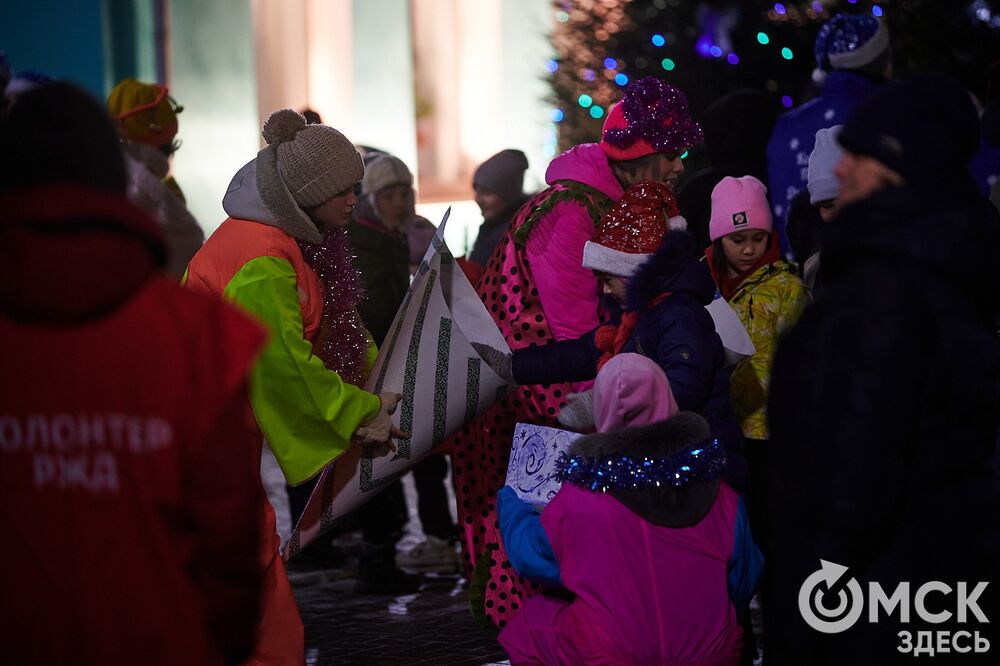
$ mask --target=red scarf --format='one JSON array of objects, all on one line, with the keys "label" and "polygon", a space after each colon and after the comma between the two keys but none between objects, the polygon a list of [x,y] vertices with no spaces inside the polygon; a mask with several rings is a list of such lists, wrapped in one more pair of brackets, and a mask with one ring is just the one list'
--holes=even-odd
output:
[{"label": "red scarf", "polygon": [[747,271],[735,277],[729,277],[727,269],[721,276],[717,269],[715,254],[716,247],[714,243],[705,250],[705,258],[713,278],[723,298],[728,301],[737,292],[743,281],[763,266],[771,264],[781,259],[780,243],[777,232],[772,232],[768,248],[757,262],[750,267]]},{"label": "red scarf", "polygon": [[[632,335],[636,326],[641,313],[637,310],[623,312],[620,325],[607,324],[598,328],[595,334],[595,345],[601,353],[597,366],[598,371],[617,354],[621,351]],[[664,292],[654,299],[649,305],[647,309],[654,307],[670,296],[672,292]]]}]

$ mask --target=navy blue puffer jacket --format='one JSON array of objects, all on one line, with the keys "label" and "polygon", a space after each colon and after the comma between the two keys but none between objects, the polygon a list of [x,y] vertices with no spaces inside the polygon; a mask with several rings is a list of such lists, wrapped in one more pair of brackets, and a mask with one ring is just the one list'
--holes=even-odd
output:
[{"label": "navy blue puffer jacket", "polygon": [[[745,490],[747,482],[747,469],[743,451],[743,437],[732,410],[729,394],[729,377],[725,367],[723,347],[706,306],[713,300],[716,289],[707,266],[696,258],[693,238],[685,232],[673,231],[668,233],[656,254],[639,269],[628,286],[625,308],[641,312],[634,330],[622,351],[642,354],[656,361],[666,374],[679,409],[702,414],[730,456],[725,480],[739,490]],[[578,339],[525,348],[514,353],[512,365],[515,379],[521,384],[539,384],[592,379],[596,374],[600,354],[595,343],[595,330]],[[659,296],[668,292],[669,296],[655,303]]]}]

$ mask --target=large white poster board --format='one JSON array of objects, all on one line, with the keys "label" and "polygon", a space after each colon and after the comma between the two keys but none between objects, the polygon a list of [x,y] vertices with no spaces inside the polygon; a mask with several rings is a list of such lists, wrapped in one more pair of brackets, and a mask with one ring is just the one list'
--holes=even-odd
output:
[{"label": "large white poster board", "polygon": [[397,441],[397,452],[384,457],[370,457],[356,444],[322,471],[307,506],[286,547],[284,557],[289,558],[333,524],[410,469],[440,443],[503,396],[512,388],[479,357],[471,343],[480,343],[510,354],[510,350],[500,331],[444,242],[444,232],[450,210],[444,217],[395,318],[365,388],[373,393],[398,392],[403,396],[393,416],[394,423],[411,437]]}]

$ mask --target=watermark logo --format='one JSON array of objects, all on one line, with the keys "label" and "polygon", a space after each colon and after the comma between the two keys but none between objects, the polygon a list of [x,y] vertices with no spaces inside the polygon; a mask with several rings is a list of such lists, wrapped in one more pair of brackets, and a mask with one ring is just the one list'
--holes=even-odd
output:
[{"label": "watermark logo", "polygon": [[824,560],[820,560],[820,569],[811,574],[805,581],[799,591],[798,602],[801,615],[808,625],[819,632],[833,634],[845,631],[854,625],[860,618],[864,609],[864,595],[860,584],[853,577],[847,578],[848,567]]},{"label": "watermark logo", "polygon": [[883,617],[895,616],[903,628],[911,622],[911,612],[924,624],[937,625],[952,623],[952,627],[935,630],[925,629],[917,631],[903,630],[897,633],[900,642],[897,651],[915,656],[949,653],[984,653],[990,650],[990,640],[972,625],[988,625],[990,621],[979,605],[979,600],[989,584],[986,580],[973,584],[961,580],[953,584],[940,581],[925,582],[911,590],[911,582],[902,581],[888,594],[877,581],[868,581],[866,592],[857,580],[847,572],[849,567],[820,559],[820,568],[808,576],[800,588],[798,596],[799,610],[806,623],[816,631],[827,634],[837,634],[848,630],[859,621],[867,608],[867,622],[875,624]]}]

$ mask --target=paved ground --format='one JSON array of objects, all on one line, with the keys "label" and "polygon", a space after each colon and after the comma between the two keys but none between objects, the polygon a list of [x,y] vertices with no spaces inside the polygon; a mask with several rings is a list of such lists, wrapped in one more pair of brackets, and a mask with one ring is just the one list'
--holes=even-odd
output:
[{"label": "paved ground", "polygon": [[[303,571],[292,569],[289,574],[305,627],[307,665],[312,666],[351,664],[370,664],[387,665],[420,664],[481,666],[506,663],[506,655],[496,640],[496,631],[480,628],[472,618],[467,605],[467,588],[458,576],[442,577],[425,576],[419,593],[399,597],[353,594],[357,542],[346,536],[337,541],[347,555],[347,560],[337,566],[319,567]],[[262,466],[262,477],[277,515],[279,532],[286,536],[288,521],[283,477],[270,452],[266,450]],[[411,476],[403,479],[411,519],[399,548],[406,549],[423,539],[416,513],[416,498]],[[446,483],[450,493],[450,478]]]},{"label": "paved ground", "polygon": [[476,625],[468,610],[466,599],[467,591],[457,577],[426,578],[422,590],[415,594],[397,597],[352,594],[353,579],[347,578],[349,571],[338,570],[312,574],[293,573],[291,577],[306,630],[307,665],[344,664],[368,664],[391,665],[399,664],[474,665],[505,663],[506,655],[495,639],[495,631],[487,631]]}]

